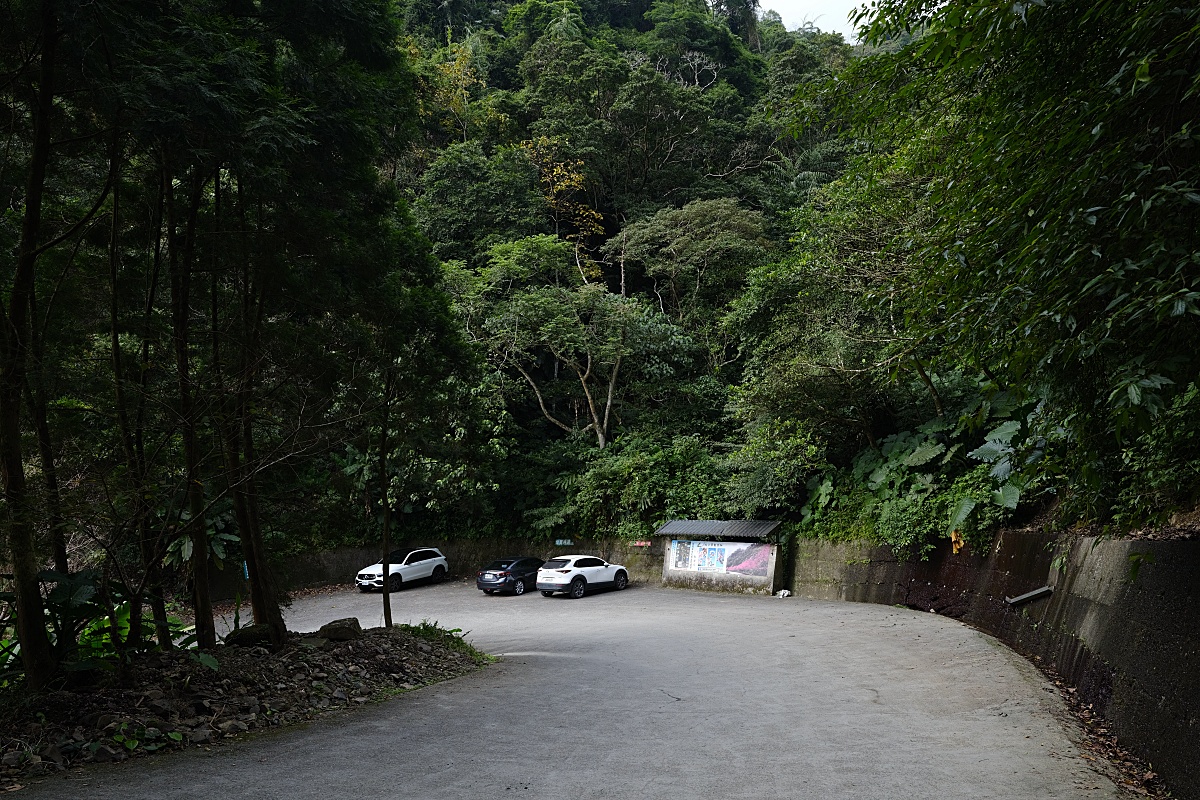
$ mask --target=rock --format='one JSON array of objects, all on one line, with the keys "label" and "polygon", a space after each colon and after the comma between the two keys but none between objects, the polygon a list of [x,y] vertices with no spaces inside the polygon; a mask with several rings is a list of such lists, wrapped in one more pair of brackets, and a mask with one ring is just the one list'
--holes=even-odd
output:
[{"label": "rock", "polygon": [[20,751],[10,751],[5,753],[1,759],[0,757],[0,766],[9,767],[15,767],[20,765],[24,759],[24,753]]},{"label": "rock", "polygon": [[232,631],[224,637],[224,645],[232,647],[261,647],[271,645],[270,627],[265,624],[253,624]]},{"label": "rock", "polygon": [[124,754],[106,745],[99,745],[93,752],[93,760],[100,763],[107,763],[113,761],[118,761],[124,759]]},{"label": "rock", "polygon": [[217,727],[223,734],[228,735],[244,732],[248,730],[249,726],[245,723],[239,720],[232,720],[220,723]]},{"label": "rock", "polygon": [[187,738],[191,744],[203,744],[212,741],[212,731],[206,728],[201,728],[188,732]]},{"label": "rock", "polygon": [[43,759],[53,762],[60,767],[64,766],[65,759],[63,754],[57,745],[51,744],[44,748],[40,754]]},{"label": "rock", "polygon": [[147,708],[157,714],[165,716],[169,716],[174,709],[171,703],[164,699],[152,699],[147,704]]},{"label": "rock", "polygon": [[327,650],[330,644],[329,640],[323,637],[304,637],[299,642],[300,646],[305,648],[317,650]]},{"label": "rock", "polygon": [[357,618],[351,617],[328,622],[317,632],[317,636],[332,641],[349,641],[359,639],[364,635],[361,626]]}]

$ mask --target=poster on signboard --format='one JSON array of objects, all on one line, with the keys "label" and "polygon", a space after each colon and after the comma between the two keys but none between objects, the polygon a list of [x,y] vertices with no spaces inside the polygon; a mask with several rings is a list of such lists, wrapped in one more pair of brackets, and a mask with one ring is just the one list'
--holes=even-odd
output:
[{"label": "poster on signboard", "polygon": [[724,574],[731,573],[750,576],[767,577],[770,561],[771,545],[764,543],[732,542],[709,542],[682,540],[672,540],[671,545],[671,564],[673,570]]},{"label": "poster on signboard", "polygon": [[692,542],[685,540],[673,540],[671,546],[672,558],[671,563],[674,570],[691,570],[691,560],[692,556],[691,551]]}]

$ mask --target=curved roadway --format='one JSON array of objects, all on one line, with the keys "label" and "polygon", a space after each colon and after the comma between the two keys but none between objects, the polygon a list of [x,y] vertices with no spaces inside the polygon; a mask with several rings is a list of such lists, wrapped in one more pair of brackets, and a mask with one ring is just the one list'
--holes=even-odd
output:
[{"label": "curved roadway", "polygon": [[[703,593],[641,586],[570,600],[562,596],[485,596],[468,582],[409,588],[392,597],[396,622],[436,621],[444,627],[462,629],[476,646],[502,658],[476,673],[323,721],[212,748],[83,770],[29,787],[23,797],[131,800],[261,798],[408,798],[466,800],[493,798],[697,798],[944,799],[1121,798],[1114,784],[1091,770],[1073,741],[1074,729],[1052,687],[1028,663],[989,637],[947,618],[885,606]],[[381,625],[380,596],[347,591],[297,601],[289,611],[289,628],[308,632],[333,619],[356,615],[366,627]]]}]

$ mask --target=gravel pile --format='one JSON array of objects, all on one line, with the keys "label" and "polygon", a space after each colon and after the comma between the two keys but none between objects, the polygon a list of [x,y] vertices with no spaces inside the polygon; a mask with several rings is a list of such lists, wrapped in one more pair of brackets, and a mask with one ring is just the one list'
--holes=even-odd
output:
[{"label": "gravel pile", "polygon": [[431,626],[361,629],[354,619],[332,622],[315,635],[290,634],[284,649],[274,653],[261,646],[222,646],[201,655],[194,651],[144,653],[120,675],[108,675],[90,685],[61,689],[31,698],[0,691],[0,791],[13,790],[35,777],[88,762],[116,762],[153,753],[211,744],[255,730],[283,727],[334,711],[354,707],[471,672],[488,660],[454,634]]}]

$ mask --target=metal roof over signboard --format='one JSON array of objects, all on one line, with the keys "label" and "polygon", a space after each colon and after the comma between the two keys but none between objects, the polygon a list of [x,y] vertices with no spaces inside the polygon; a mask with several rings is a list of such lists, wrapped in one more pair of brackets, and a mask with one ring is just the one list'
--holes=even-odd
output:
[{"label": "metal roof over signboard", "polygon": [[728,539],[738,541],[767,539],[770,535],[781,523],[777,521],[745,520],[671,520],[659,527],[654,534],[678,538],[705,539]]}]

